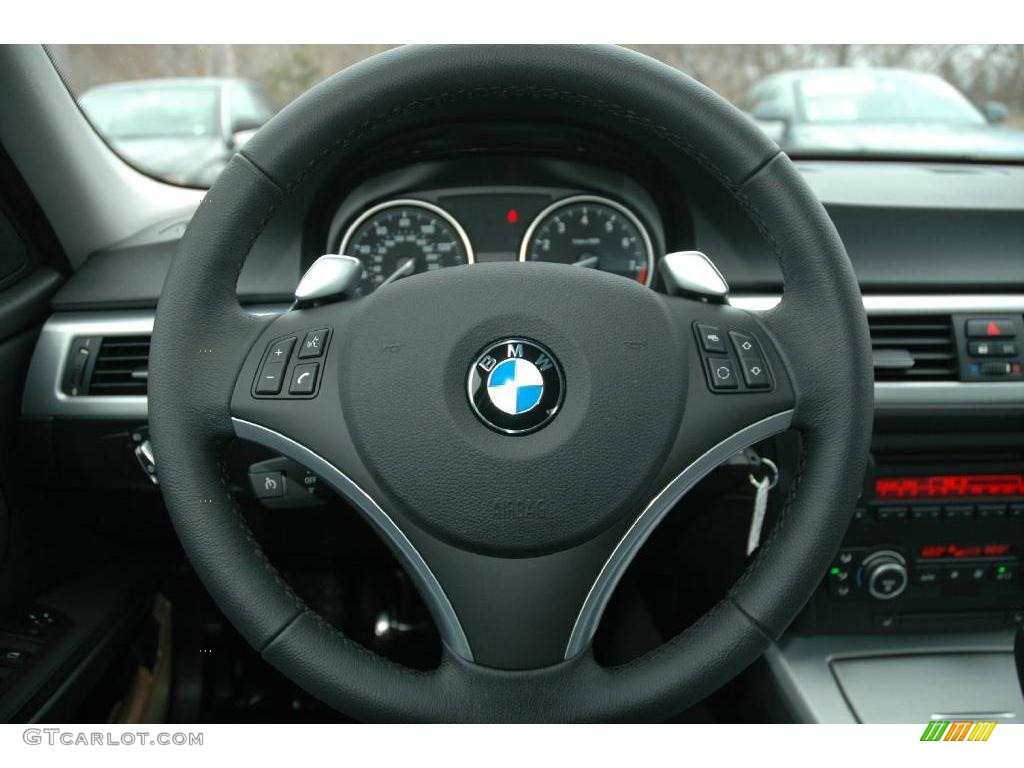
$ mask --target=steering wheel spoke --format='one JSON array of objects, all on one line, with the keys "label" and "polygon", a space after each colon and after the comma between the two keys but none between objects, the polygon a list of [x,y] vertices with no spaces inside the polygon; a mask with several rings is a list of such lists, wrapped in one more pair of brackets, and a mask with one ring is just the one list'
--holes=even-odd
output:
[{"label": "steering wheel spoke", "polygon": [[337,339],[351,311],[350,306],[342,303],[289,311],[277,317],[265,327],[257,340],[252,345],[239,369],[231,401],[231,414],[234,422],[243,421],[280,434],[333,461],[343,458],[346,448],[344,422],[338,423],[340,409],[336,360]]},{"label": "steering wheel spoke", "polygon": [[[687,368],[686,403],[675,446],[666,463],[665,472],[674,473],[721,444],[730,445],[754,435],[754,442],[778,431],[778,424],[789,425],[785,415],[795,411],[797,395],[791,381],[787,359],[760,315],[722,304],[710,304],[686,298],[665,297],[664,301],[686,346],[691,350]],[[767,422],[771,427],[758,427]]]},{"label": "steering wheel spoke", "polygon": [[708,473],[734,455],[756,443],[788,430],[792,422],[796,401],[784,360],[764,326],[755,315],[732,307],[683,298],[665,297],[666,310],[671,314],[681,337],[680,344],[691,350],[686,379],[679,388],[686,401],[676,439],[659,475],[657,490],[624,531],[599,572],[579,612],[565,653],[569,659],[588,649],[604,611],[620,579],[647,539],[672,508]]}]

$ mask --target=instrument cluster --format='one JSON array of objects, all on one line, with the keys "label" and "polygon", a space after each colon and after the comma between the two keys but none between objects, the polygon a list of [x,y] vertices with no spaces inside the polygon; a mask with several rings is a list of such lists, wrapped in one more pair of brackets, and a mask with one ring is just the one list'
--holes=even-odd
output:
[{"label": "instrument cluster", "polygon": [[441,195],[404,195],[376,202],[348,215],[335,251],[359,258],[365,266],[360,290],[364,295],[409,275],[454,266],[492,261],[546,261],[611,272],[650,287],[654,275],[655,257],[651,234],[642,214],[625,203],[603,195],[564,190],[517,188],[490,188],[486,190],[452,190]]}]

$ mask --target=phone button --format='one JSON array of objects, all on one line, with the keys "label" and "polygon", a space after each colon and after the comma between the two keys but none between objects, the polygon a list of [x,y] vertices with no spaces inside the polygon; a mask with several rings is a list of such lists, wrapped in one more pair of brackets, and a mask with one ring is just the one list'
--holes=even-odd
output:
[{"label": "phone button", "polygon": [[316,386],[319,363],[308,363],[304,364],[299,364],[294,367],[290,381],[289,394],[296,395],[306,395],[314,393]]}]

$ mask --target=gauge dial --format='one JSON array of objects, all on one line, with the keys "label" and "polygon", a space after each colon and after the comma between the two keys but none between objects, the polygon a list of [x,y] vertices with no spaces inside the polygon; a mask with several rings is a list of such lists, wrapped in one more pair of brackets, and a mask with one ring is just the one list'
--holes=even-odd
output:
[{"label": "gauge dial", "polygon": [[548,261],[594,268],[624,276],[650,286],[653,270],[653,250],[649,236],[639,219],[627,208],[609,199],[590,195],[581,195],[562,199],[539,213],[526,232],[520,250],[520,261]]},{"label": "gauge dial", "polygon": [[452,216],[439,207],[422,201],[405,199],[385,202],[367,210],[354,221],[343,238],[339,252],[359,258],[364,266],[360,292],[365,295],[382,286],[412,274],[475,262],[473,252],[464,230]]}]

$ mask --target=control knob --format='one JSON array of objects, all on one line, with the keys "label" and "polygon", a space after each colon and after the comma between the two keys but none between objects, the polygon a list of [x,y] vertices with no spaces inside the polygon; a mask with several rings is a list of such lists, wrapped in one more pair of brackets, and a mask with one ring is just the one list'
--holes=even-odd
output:
[{"label": "control knob", "polygon": [[866,583],[869,594],[876,599],[889,600],[897,597],[905,591],[909,579],[905,559],[897,552],[890,550],[883,550],[872,553],[863,562]]}]

